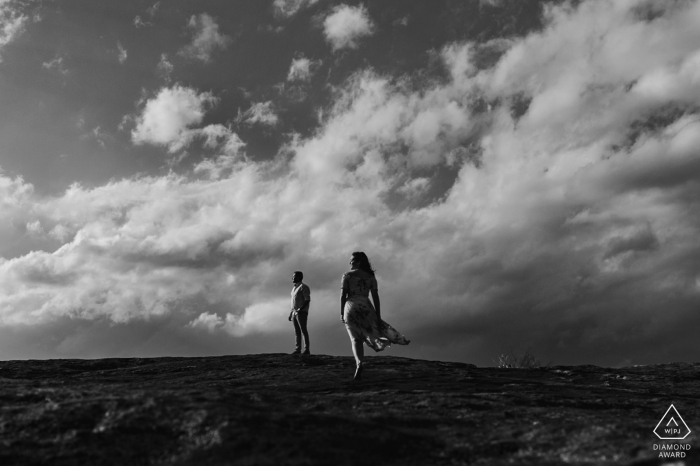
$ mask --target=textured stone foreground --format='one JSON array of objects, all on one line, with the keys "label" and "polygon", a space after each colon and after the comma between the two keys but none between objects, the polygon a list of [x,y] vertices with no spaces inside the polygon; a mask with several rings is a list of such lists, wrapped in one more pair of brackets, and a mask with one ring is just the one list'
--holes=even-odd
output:
[{"label": "textured stone foreground", "polygon": [[[577,464],[700,465],[700,364],[671,364],[614,369],[591,366],[561,366],[533,369],[478,368],[472,365],[391,357],[370,357],[362,382],[352,382],[353,364],[352,358],[320,355],[305,357],[273,354],[222,357],[19,361],[0,361],[0,465],[134,465],[156,464],[307,465],[422,465]],[[659,460],[653,445],[662,443],[652,432],[672,402],[692,431],[684,442],[692,446],[683,460]]]}]

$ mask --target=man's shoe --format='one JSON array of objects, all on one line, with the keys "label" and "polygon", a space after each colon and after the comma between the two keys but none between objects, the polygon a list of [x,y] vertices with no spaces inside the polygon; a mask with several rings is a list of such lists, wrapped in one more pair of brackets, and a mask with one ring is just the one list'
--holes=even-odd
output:
[{"label": "man's shoe", "polygon": [[298,349],[294,351],[290,354],[293,355],[297,355],[301,354],[301,351]]},{"label": "man's shoe", "polygon": [[307,355],[310,355],[310,353],[309,349],[307,349],[301,354],[305,356]]}]

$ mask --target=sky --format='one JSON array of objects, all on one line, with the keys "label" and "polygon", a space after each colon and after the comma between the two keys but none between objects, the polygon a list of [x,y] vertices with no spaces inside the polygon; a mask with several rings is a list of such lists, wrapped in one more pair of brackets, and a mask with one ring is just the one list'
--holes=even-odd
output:
[{"label": "sky", "polygon": [[302,270],[312,293],[309,321],[312,352],[350,356],[350,343],[340,319],[340,284],[352,251],[365,251],[377,271],[383,318],[412,341],[409,346],[391,346],[385,355],[495,365],[501,353],[530,351],[544,363],[617,366],[699,360],[700,298],[700,1],[681,0],[479,1],[185,0],[0,0],[0,359],[183,356],[291,352],[295,341],[288,319],[292,272]]}]

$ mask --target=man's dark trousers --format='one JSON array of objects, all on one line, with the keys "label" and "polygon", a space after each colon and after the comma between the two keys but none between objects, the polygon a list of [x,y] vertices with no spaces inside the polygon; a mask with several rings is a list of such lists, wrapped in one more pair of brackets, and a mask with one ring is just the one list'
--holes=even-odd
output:
[{"label": "man's dark trousers", "polygon": [[307,329],[308,312],[296,312],[293,318],[293,322],[296,336],[296,351],[301,351],[301,347],[302,333],[304,338],[305,346],[305,351],[309,351],[310,346],[309,337]]}]

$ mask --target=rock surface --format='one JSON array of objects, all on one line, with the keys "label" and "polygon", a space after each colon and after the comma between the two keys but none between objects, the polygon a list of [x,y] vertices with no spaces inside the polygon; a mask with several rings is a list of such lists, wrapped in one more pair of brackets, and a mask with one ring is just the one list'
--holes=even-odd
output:
[{"label": "rock surface", "polygon": [[[680,363],[615,369],[587,366],[522,369],[477,368],[473,365],[392,357],[370,357],[362,381],[352,381],[354,365],[352,358],[320,355],[305,357],[277,354],[222,357],[20,361],[0,361],[0,465],[111,465],[172,464],[293,465],[420,465],[577,464],[700,465],[700,364]],[[672,402],[692,431],[682,443],[692,445],[684,459],[659,459],[653,444],[680,442],[659,440],[652,432]]]}]

